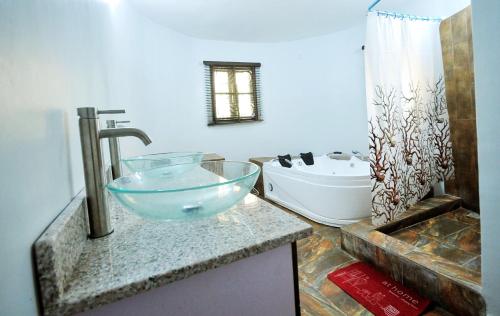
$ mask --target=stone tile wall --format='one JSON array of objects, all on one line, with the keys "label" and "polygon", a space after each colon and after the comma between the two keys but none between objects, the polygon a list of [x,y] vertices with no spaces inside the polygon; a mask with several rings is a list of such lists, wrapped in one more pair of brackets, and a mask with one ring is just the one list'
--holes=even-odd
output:
[{"label": "stone tile wall", "polygon": [[471,6],[442,21],[440,30],[445,76],[446,91],[451,131],[451,137],[455,162],[455,179],[446,182],[446,189],[447,193],[462,197],[464,207],[479,212],[478,174],[477,157],[477,147],[474,78],[473,55],[471,23]]}]

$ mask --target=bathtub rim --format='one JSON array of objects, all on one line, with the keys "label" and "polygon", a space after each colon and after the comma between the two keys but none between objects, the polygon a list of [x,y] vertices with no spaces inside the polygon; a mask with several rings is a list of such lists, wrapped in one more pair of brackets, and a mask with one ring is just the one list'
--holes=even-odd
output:
[{"label": "bathtub rim", "polygon": [[370,183],[371,177],[370,171],[368,167],[367,173],[363,175],[346,175],[328,174],[314,173],[299,169],[293,166],[289,168],[281,166],[276,160],[269,160],[271,161],[264,162],[262,168],[262,172],[269,171],[273,171],[281,173],[289,174],[293,174],[304,177],[316,178],[324,180],[331,179],[346,180],[357,181],[368,180]]},{"label": "bathtub rim", "polygon": [[[371,186],[371,178],[370,174],[361,176],[345,176],[310,173],[295,169],[278,166],[268,165],[264,164],[262,168],[262,173],[273,173],[303,181],[313,185],[326,186],[350,187],[355,186]],[[333,183],[325,184],[330,181],[338,181],[343,183],[346,182],[351,184],[339,184]]]}]

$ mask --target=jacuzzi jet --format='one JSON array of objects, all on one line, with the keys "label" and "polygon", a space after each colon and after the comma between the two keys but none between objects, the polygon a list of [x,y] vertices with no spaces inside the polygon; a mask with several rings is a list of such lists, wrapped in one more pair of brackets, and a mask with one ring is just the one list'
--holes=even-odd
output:
[{"label": "jacuzzi jet", "polygon": [[198,205],[187,205],[183,207],[183,212],[188,213],[193,213],[201,210],[202,208],[202,206]]}]

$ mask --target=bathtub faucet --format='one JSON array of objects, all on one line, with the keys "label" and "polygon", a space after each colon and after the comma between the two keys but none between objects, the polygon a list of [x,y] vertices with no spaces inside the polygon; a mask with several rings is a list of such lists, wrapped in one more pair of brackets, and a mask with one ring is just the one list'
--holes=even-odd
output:
[{"label": "bathtub faucet", "polygon": [[[292,166],[293,166],[293,162],[285,158],[283,158],[283,161],[291,165]],[[275,158],[270,161],[272,162],[279,161],[279,159],[277,158]]]},{"label": "bathtub faucet", "polygon": [[355,150],[352,150],[352,152],[353,156],[363,161],[368,161],[369,157],[363,154],[359,151]]}]

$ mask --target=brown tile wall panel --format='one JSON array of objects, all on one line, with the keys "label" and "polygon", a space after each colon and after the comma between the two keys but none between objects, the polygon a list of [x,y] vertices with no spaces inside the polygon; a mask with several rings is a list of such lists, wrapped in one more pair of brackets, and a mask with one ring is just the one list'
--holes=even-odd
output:
[{"label": "brown tile wall panel", "polygon": [[471,23],[471,10],[470,6],[451,17],[442,21],[440,28],[443,60],[445,75],[446,92],[450,121],[451,137],[455,162],[455,179],[446,182],[446,192],[463,198],[463,205],[468,208],[479,212],[479,203],[477,161],[477,147],[474,76]]}]

